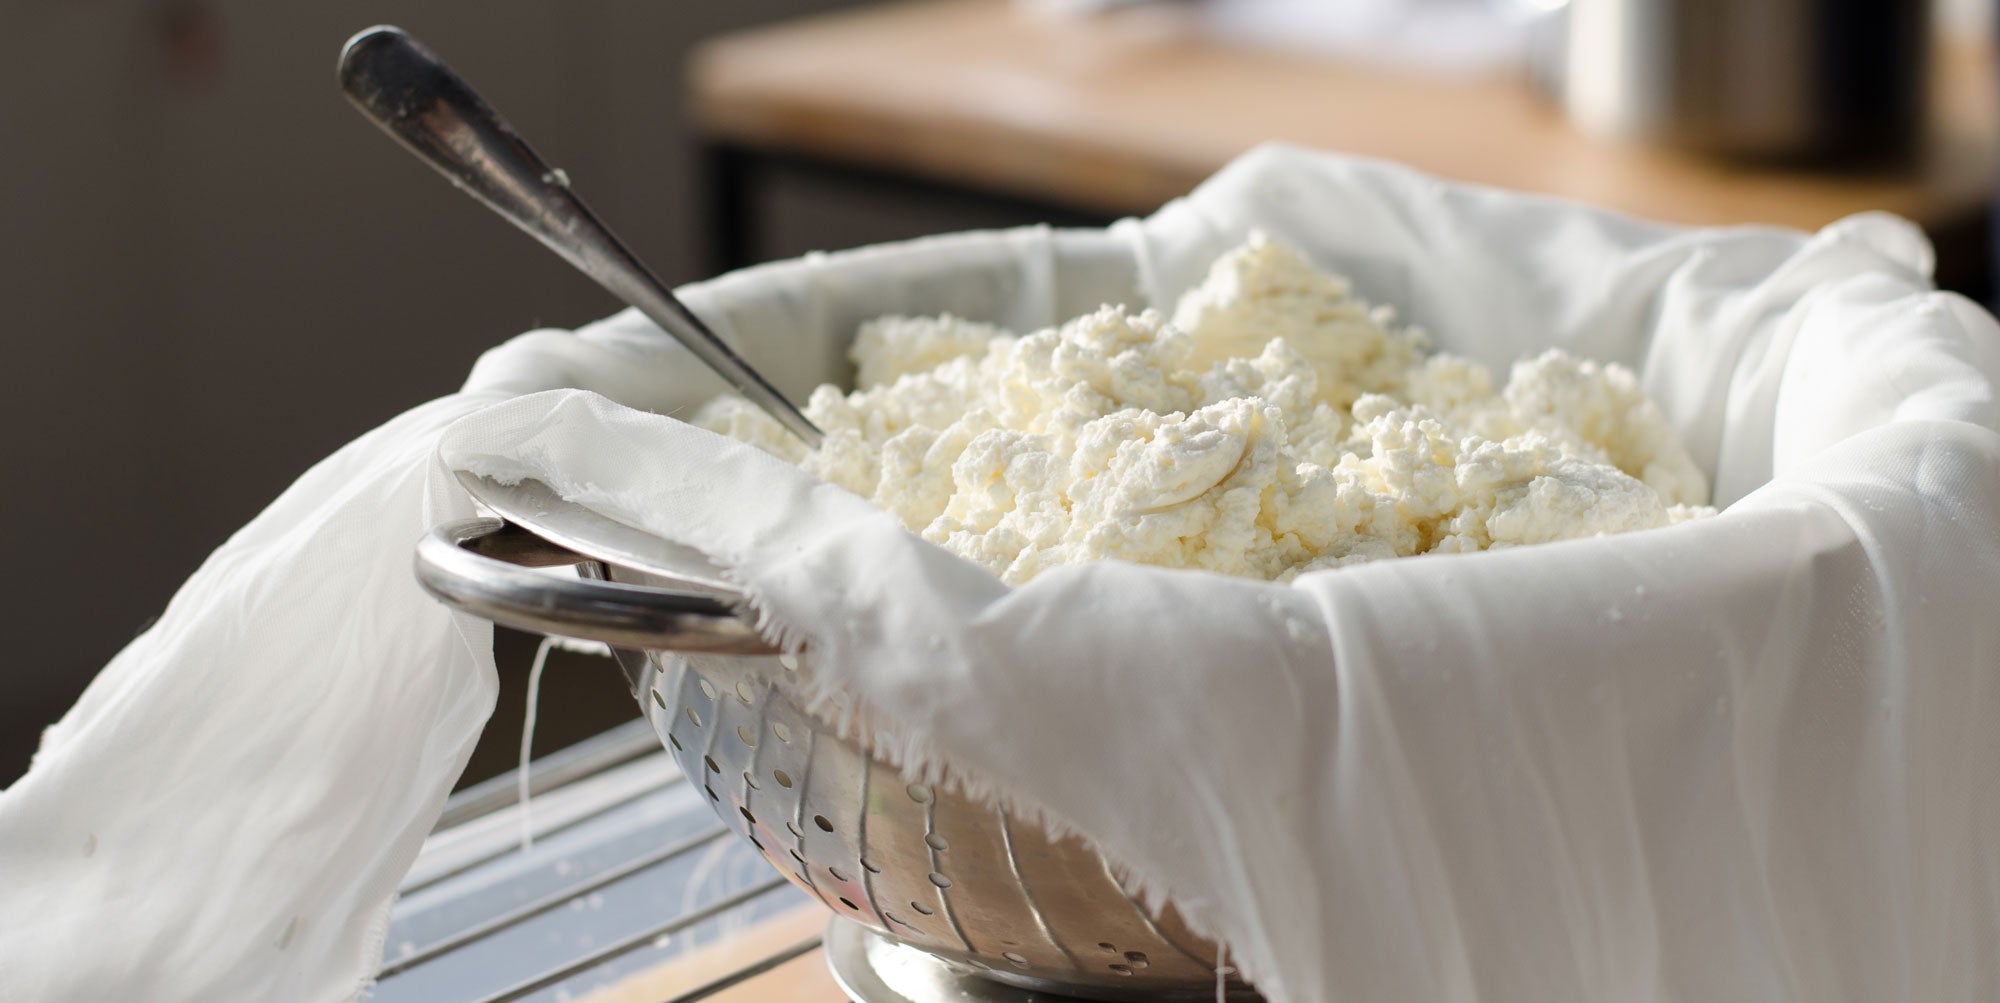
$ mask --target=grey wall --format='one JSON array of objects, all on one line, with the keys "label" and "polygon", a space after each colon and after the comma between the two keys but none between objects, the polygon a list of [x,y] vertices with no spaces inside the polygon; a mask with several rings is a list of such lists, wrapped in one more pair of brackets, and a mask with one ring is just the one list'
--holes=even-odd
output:
[{"label": "grey wall", "polygon": [[[610,299],[438,180],[361,120],[335,93],[332,69],[340,42],[372,22],[398,22],[438,49],[515,121],[655,267],[675,282],[698,277],[688,139],[678,111],[682,56],[693,41],[730,27],[840,5],[836,0],[767,0],[752,5],[663,0],[318,3],[31,0],[9,5],[0,55],[0,423],[6,478],[0,508],[11,571],[0,594],[8,645],[0,662],[0,786],[23,770],[41,728],[61,714],[99,666],[151,618],[204,555],[318,457],[404,408],[454,389],[477,351],[529,326],[578,323],[612,311]],[[938,224],[906,221],[877,232],[791,232],[790,243],[833,247]]]}]

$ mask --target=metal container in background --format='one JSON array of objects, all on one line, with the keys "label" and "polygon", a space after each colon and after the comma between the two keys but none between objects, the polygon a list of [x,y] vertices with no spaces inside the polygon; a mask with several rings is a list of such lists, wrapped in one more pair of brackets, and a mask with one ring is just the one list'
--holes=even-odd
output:
[{"label": "metal container in background", "polygon": [[1554,13],[1546,34],[1561,41],[1546,51],[1556,64],[1542,66],[1568,116],[1582,129],[1602,137],[1647,141],[1740,158],[1786,161],[1893,162],[1914,154],[1923,131],[1927,103],[1931,15],[1930,0],[1570,0]]}]

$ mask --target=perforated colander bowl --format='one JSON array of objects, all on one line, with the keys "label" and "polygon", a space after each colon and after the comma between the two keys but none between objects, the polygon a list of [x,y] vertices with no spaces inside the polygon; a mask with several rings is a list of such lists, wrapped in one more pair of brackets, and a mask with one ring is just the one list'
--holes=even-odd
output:
[{"label": "perforated colander bowl", "polygon": [[[418,547],[418,577],[434,596],[508,626],[603,641],[613,646],[655,731],[726,824],[752,842],[772,865],[839,917],[966,972],[1024,988],[1103,1000],[1213,999],[1220,979],[1231,997],[1255,999],[1213,943],[1194,934],[1171,908],[1155,916],[1126,893],[1118,869],[1079,839],[1051,839],[1041,828],[961,795],[948,780],[933,786],[909,782],[861,737],[841,737],[829,722],[804,712],[794,695],[811,666],[794,656],[774,654],[748,625],[735,618],[716,584],[611,560],[594,561],[495,519],[441,526]],[[521,567],[581,563],[585,578],[562,578]],[[631,560],[630,549],[585,548],[601,559],[607,549]]]}]

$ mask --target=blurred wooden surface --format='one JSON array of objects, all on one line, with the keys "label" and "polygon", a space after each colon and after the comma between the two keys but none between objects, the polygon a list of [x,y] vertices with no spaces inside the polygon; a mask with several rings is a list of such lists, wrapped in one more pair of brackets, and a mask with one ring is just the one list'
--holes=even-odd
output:
[{"label": "blurred wooden surface", "polygon": [[1688,224],[1772,223],[1811,229],[1858,210],[1883,209],[1909,217],[1936,233],[1980,225],[1992,201],[2000,117],[1990,52],[1947,52],[1939,61],[1931,135],[1917,164],[1898,173],[1830,173],[1732,164],[1688,154],[1592,140],[1577,133],[1521,80],[1447,78],[1250,49],[1205,38],[1176,5],[1146,5],[1088,19],[1057,20],[1024,15],[1002,0],[926,0],[872,7],[746,31],[705,43],[693,55],[688,89],[694,121],[709,141],[761,152],[811,157],[1109,215],[1149,212],[1258,142],[1275,140],[1397,161],[1446,178],[1576,199],[1648,218]]},{"label": "blurred wooden surface", "polygon": [[[579,1003],[653,1003],[673,999],[788,954],[819,938],[826,928],[830,913],[816,901],[750,928],[728,933],[702,950],[635,973],[580,998]],[[815,945],[804,952],[704,997],[705,1003],[846,1003],[847,998],[834,981],[823,950]]]}]

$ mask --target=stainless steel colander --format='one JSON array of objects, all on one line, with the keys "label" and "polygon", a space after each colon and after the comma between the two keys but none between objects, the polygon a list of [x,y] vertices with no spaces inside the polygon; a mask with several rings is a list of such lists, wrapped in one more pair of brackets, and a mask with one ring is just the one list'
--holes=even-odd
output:
[{"label": "stainless steel colander", "polygon": [[[689,564],[686,552],[608,522],[579,529],[573,521],[550,532],[485,518],[440,527],[418,545],[418,576],[428,590],[449,604],[508,626],[610,643],[656,731],[726,823],[753,842],[773,866],[828,907],[841,923],[859,924],[875,936],[859,946],[851,929],[833,937],[836,974],[842,974],[840,944],[856,956],[911,947],[953,970],[1040,992],[1103,1000],[1214,999],[1220,980],[1231,998],[1256,999],[1212,943],[1192,933],[1172,909],[1155,916],[1125,893],[1118,871],[1096,851],[1076,839],[1050,839],[1041,828],[959,795],[951,783],[917,785],[872,751],[871,729],[843,738],[824,720],[804,712],[794,693],[812,658],[777,654],[745,623],[733,617],[725,586]],[[529,567],[576,564],[582,577],[558,577]],[[536,501],[536,516],[558,511]]]}]

